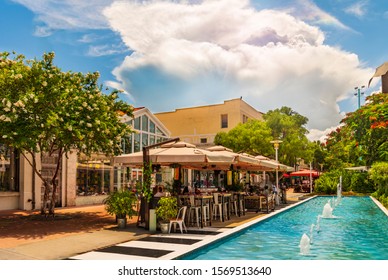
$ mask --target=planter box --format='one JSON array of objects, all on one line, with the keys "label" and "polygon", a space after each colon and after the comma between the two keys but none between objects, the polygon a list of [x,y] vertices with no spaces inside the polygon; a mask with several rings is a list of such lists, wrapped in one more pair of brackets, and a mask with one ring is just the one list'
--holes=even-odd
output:
[{"label": "planter box", "polygon": [[103,201],[109,196],[107,195],[98,195],[96,196],[77,196],[75,201],[76,205],[76,206],[80,206],[98,204],[103,204]]}]

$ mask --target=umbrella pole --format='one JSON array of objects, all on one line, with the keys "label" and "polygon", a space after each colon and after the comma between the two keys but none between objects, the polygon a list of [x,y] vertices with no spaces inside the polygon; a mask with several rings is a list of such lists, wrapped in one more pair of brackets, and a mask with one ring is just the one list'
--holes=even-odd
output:
[{"label": "umbrella pole", "polygon": [[[149,150],[167,143],[176,142],[180,140],[180,138],[174,138],[164,141],[151,145],[143,147],[143,183],[151,181],[149,180],[149,176],[152,176],[148,172],[144,172],[146,170],[151,167],[150,166],[150,161]],[[149,229],[150,220],[149,217],[149,209],[153,209],[154,205],[149,200],[148,202],[148,198],[143,196],[142,200],[141,198],[141,203],[144,203],[143,207],[139,207],[145,212],[139,214],[145,219],[140,221],[145,224],[144,225],[145,229]],[[138,226],[140,224],[138,219]],[[146,186],[150,188],[152,186]]]}]

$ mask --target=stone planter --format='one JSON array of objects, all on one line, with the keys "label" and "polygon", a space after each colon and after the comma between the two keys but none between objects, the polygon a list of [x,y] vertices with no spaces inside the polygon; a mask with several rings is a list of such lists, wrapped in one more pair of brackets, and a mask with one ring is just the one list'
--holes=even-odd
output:
[{"label": "stone planter", "polygon": [[117,225],[119,229],[123,229],[126,228],[126,218],[118,218],[117,221]]},{"label": "stone planter", "polygon": [[161,232],[165,234],[168,234],[169,227],[169,223],[163,222],[161,222],[160,225]]}]

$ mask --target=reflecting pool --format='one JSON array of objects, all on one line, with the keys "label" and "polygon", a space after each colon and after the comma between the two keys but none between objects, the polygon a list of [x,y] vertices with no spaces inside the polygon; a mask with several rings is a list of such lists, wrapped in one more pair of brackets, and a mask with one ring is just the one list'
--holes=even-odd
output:
[{"label": "reflecting pool", "polygon": [[[374,203],[370,197],[344,197],[336,203],[333,198],[320,196],[315,198],[254,225],[232,236],[200,249],[181,258],[187,260],[191,259],[206,260],[223,260],[243,259],[252,260],[258,259],[267,260],[355,260],[388,260],[388,216]],[[308,251],[302,251],[300,246],[303,235],[307,235],[309,240]],[[331,216],[323,217],[323,210],[328,203],[332,206]]]}]

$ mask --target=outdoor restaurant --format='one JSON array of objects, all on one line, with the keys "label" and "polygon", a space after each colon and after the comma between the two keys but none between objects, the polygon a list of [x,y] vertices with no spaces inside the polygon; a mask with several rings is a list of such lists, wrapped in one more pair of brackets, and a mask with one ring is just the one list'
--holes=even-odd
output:
[{"label": "outdoor restaurant", "polygon": [[[114,158],[114,164],[122,167],[139,168],[146,169],[148,164],[152,169],[151,175],[153,198],[149,204],[142,200],[138,224],[146,227],[151,226],[153,218],[153,209],[157,207],[158,200],[164,196],[176,196],[180,210],[178,218],[183,219],[187,225],[199,227],[211,226],[214,219],[222,222],[230,219],[232,215],[238,216],[245,215],[246,210],[257,212],[261,211],[268,212],[281,203],[286,203],[285,190],[280,187],[273,173],[293,171],[293,168],[262,156],[253,156],[246,154],[233,152],[232,150],[222,146],[216,146],[205,149],[199,148],[192,144],[177,140],[158,144],[153,147],[148,147],[141,152],[120,155]],[[165,182],[167,170],[171,170],[172,183]],[[144,171],[143,180],[147,176]]]}]

